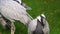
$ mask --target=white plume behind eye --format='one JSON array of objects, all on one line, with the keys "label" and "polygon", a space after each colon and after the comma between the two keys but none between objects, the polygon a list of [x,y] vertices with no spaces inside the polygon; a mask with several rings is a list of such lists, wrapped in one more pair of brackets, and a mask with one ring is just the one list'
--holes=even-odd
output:
[{"label": "white plume behind eye", "polygon": [[42,17],[46,18],[44,14],[41,14]]},{"label": "white plume behind eye", "polygon": [[41,17],[39,16],[37,18],[41,23]]}]

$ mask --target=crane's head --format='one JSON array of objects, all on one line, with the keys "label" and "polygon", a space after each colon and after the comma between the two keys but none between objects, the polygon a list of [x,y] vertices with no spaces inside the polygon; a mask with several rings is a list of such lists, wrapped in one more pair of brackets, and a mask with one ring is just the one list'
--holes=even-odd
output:
[{"label": "crane's head", "polygon": [[44,19],[42,18],[46,18],[44,14],[42,14],[36,18],[41,22],[41,18]]}]

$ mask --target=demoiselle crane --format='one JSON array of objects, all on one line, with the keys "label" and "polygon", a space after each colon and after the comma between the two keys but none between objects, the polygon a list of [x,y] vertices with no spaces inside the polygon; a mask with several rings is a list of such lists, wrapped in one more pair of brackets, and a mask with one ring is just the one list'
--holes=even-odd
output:
[{"label": "demoiselle crane", "polygon": [[26,12],[26,8],[25,8],[21,5],[13,0],[0,0],[0,13],[7,19],[11,21],[11,34],[14,34],[15,30],[15,27],[13,22],[16,20],[17,20],[21,22],[26,25],[26,22],[27,24],[30,20],[31,21],[30,15]]},{"label": "demoiselle crane", "polygon": [[[8,26],[10,28],[9,26],[11,25],[7,24],[2,15],[0,13],[0,19],[1,17],[0,21],[2,25],[4,28],[5,30]],[[29,7],[24,3],[20,0],[13,0],[23,6],[25,8],[27,9],[25,10],[31,10],[31,8]],[[28,13],[27,12],[28,16],[30,16],[32,18]],[[5,27],[6,25],[7,27]]]},{"label": "demoiselle crane", "polygon": [[28,23],[28,34],[49,34],[49,25],[47,21],[45,16],[43,15],[45,14],[42,14],[35,19],[31,20],[32,21]]}]

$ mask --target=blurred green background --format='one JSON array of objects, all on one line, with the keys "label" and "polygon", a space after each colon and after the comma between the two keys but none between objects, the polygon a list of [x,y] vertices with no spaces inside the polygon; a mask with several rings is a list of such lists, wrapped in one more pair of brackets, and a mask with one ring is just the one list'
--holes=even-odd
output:
[{"label": "blurred green background", "polygon": [[[29,11],[28,9],[27,12],[34,18],[35,18],[42,13],[44,13],[48,22],[49,22],[50,32],[50,34],[60,34],[60,0],[22,0],[24,3],[32,8],[33,9]],[[16,30],[15,34],[27,34],[27,27],[21,23],[17,21],[15,22]],[[0,34],[10,34],[10,30],[5,30],[3,29],[1,23],[0,26]]]}]

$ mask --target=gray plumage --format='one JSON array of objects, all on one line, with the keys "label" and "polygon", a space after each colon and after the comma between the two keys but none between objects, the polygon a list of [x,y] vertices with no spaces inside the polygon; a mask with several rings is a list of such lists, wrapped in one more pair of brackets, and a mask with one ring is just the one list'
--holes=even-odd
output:
[{"label": "gray plumage", "polygon": [[[27,24],[25,23],[29,23],[27,22],[31,21],[32,17],[26,12],[26,8],[15,1],[11,0],[0,0],[0,11],[1,15],[2,15],[7,19],[11,21],[11,34],[14,34],[15,30],[15,27],[13,22],[16,20],[20,21],[21,22],[25,25]],[[5,21],[4,20],[4,22],[5,22]]]},{"label": "gray plumage", "polygon": [[25,8],[16,2],[12,0],[0,0],[0,10],[1,8],[0,12],[3,16],[9,20],[18,20],[22,22],[24,24],[25,24],[29,21],[27,20],[31,20],[30,19],[27,12],[26,13],[26,8]]},{"label": "gray plumage", "polygon": [[37,24],[36,28],[33,32],[33,34],[45,34],[43,32],[43,28],[41,27],[43,27],[41,22],[37,19]]}]

